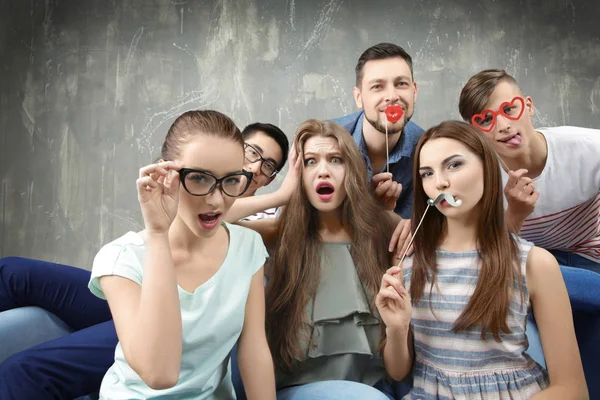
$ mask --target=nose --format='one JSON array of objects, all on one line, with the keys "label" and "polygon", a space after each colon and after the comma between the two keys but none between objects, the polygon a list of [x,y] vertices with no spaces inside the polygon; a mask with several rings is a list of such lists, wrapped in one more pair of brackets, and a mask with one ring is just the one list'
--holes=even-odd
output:
[{"label": "nose", "polygon": [[252,162],[246,161],[245,169],[249,172],[252,172],[255,177],[259,175],[261,172],[262,161],[260,159],[259,161],[251,163]]},{"label": "nose", "polygon": [[327,165],[327,163],[322,161],[322,162],[319,163],[317,173],[317,177],[320,178],[330,177],[330,174],[329,169]]},{"label": "nose", "polygon": [[393,82],[390,86],[390,88],[387,92],[387,99],[386,99],[388,103],[392,104],[396,103],[399,99],[400,98],[399,95],[395,89]]},{"label": "nose", "polygon": [[442,191],[448,188],[449,187],[449,183],[447,178],[445,174],[442,173],[434,175],[436,176],[436,181],[435,183],[438,190]]},{"label": "nose", "polygon": [[496,116],[496,129],[500,132],[506,132],[510,129],[511,125],[510,124],[510,120],[501,114]]},{"label": "nose", "polygon": [[217,186],[212,192],[205,196],[205,200],[208,205],[213,207],[216,209],[222,208],[224,204],[224,195],[220,186]]}]

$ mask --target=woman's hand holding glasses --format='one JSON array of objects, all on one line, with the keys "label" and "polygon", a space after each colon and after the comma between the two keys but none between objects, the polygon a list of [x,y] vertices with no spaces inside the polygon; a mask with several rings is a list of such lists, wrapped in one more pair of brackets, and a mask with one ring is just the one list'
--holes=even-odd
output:
[{"label": "woman's hand holding glasses", "polygon": [[180,182],[178,171],[181,169],[181,165],[172,161],[165,161],[149,165],[144,167],[139,170],[139,177],[137,180],[138,198],[141,208],[146,228],[151,233],[163,233],[167,232],[177,213]]}]

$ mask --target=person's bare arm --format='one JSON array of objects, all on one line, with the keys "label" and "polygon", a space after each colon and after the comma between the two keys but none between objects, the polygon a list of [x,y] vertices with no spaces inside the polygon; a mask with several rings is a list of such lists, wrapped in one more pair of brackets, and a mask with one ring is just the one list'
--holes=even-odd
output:
[{"label": "person's bare arm", "polygon": [[536,189],[532,179],[525,176],[528,171],[524,168],[516,171],[508,171],[509,177],[504,188],[504,194],[507,200],[508,205],[505,214],[506,223],[511,233],[518,234],[526,218],[534,211],[536,203],[540,194],[534,189]]},{"label": "person's bare arm", "polygon": [[262,268],[253,275],[249,294],[246,304],[244,326],[239,340],[238,353],[238,365],[248,400],[275,400],[276,394],[273,362],[269,347],[266,339],[265,324],[264,270]]},{"label": "person's bare arm", "polygon": [[384,367],[386,371],[392,379],[399,381],[403,380],[411,371],[413,359],[412,341],[412,334],[409,327],[386,327],[386,334],[387,338],[383,353]]},{"label": "person's bare arm", "polygon": [[410,331],[410,323],[412,312],[411,297],[404,287],[402,281],[403,272],[401,267],[393,266],[387,270],[382,279],[380,290],[376,298],[376,305],[386,327],[386,341],[383,350],[384,367],[389,376],[398,381],[404,379],[411,371],[413,360],[413,348],[412,335]]},{"label": "person's bare arm", "polygon": [[249,216],[268,209],[286,205],[289,199],[289,195],[285,191],[280,189],[272,193],[262,195],[258,195],[237,199],[226,214],[224,218],[225,222],[234,223]]},{"label": "person's bare arm", "polygon": [[108,302],[126,361],[148,386],[154,389],[164,389],[174,386],[179,380],[182,352],[182,324],[176,277],[167,232],[154,234],[149,233],[147,237],[143,281],[141,286],[126,278],[114,275],[100,277],[99,283]]},{"label": "person's bare arm", "polygon": [[548,251],[534,246],[530,251],[527,261],[527,282],[534,313],[540,334],[542,346],[546,361],[550,382],[550,386],[533,397],[537,400],[548,399],[588,399],[589,397],[578,347],[574,330],[572,313],[569,298],[559,266],[555,258]]},{"label": "person's bare arm", "polygon": [[250,221],[239,221],[235,224],[237,225],[243,226],[258,232],[261,236],[264,244],[269,251],[273,249],[277,243],[279,222],[279,218],[265,218],[260,220]]}]

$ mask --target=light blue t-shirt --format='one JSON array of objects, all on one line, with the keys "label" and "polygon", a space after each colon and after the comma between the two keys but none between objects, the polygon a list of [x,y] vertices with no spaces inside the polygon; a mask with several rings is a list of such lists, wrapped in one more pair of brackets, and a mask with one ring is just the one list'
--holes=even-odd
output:
[{"label": "light blue t-shirt", "polygon": [[[252,277],[265,263],[267,252],[259,234],[242,226],[224,224],[229,231],[230,241],[226,258],[218,271],[207,281],[190,294],[178,286],[182,317],[183,349],[179,381],[174,387],[162,390],[152,390],[126,362],[120,342],[116,347],[114,363],[103,378],[100,391],[101,399],[218,399],[236,399],[231,379],[230,353],[242,330],[246,303]],[[99,278],[108,275],[119,275],[142,285],[145,248],[143,238],[138,233],[130,232],[101,248],[94,260],[89,288],[98,297],[105,298],[99,283]]]}]

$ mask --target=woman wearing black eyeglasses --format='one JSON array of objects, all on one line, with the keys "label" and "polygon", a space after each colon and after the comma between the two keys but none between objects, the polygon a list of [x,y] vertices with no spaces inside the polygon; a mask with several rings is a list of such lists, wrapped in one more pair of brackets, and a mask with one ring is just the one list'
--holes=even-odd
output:
[{"label": "woman wearing black eyeglasses", "polygon": [[103,247],[95,257],[89,288],[95,295],[107,299],[114,319],[119,341],[115,353],[115,362],[106,374],[101,386],[100,399],[122,398],[235,399],[235,394],[230,375],[229,354],[239,337],[238,363],[249,399],[275,399],[273,366],[265,336],[263,268],[267,253],[257,232],[223,222],[223,218],[236,199],[246,191],[253,176],[244,170],[244,143],[240,131],[228,117],[213,111],[193,111],[182,114],[172,125],[163,144],[161,162],[141,168],[137,182],[138,196],[146,228],[140,233],[130,232]]}]

